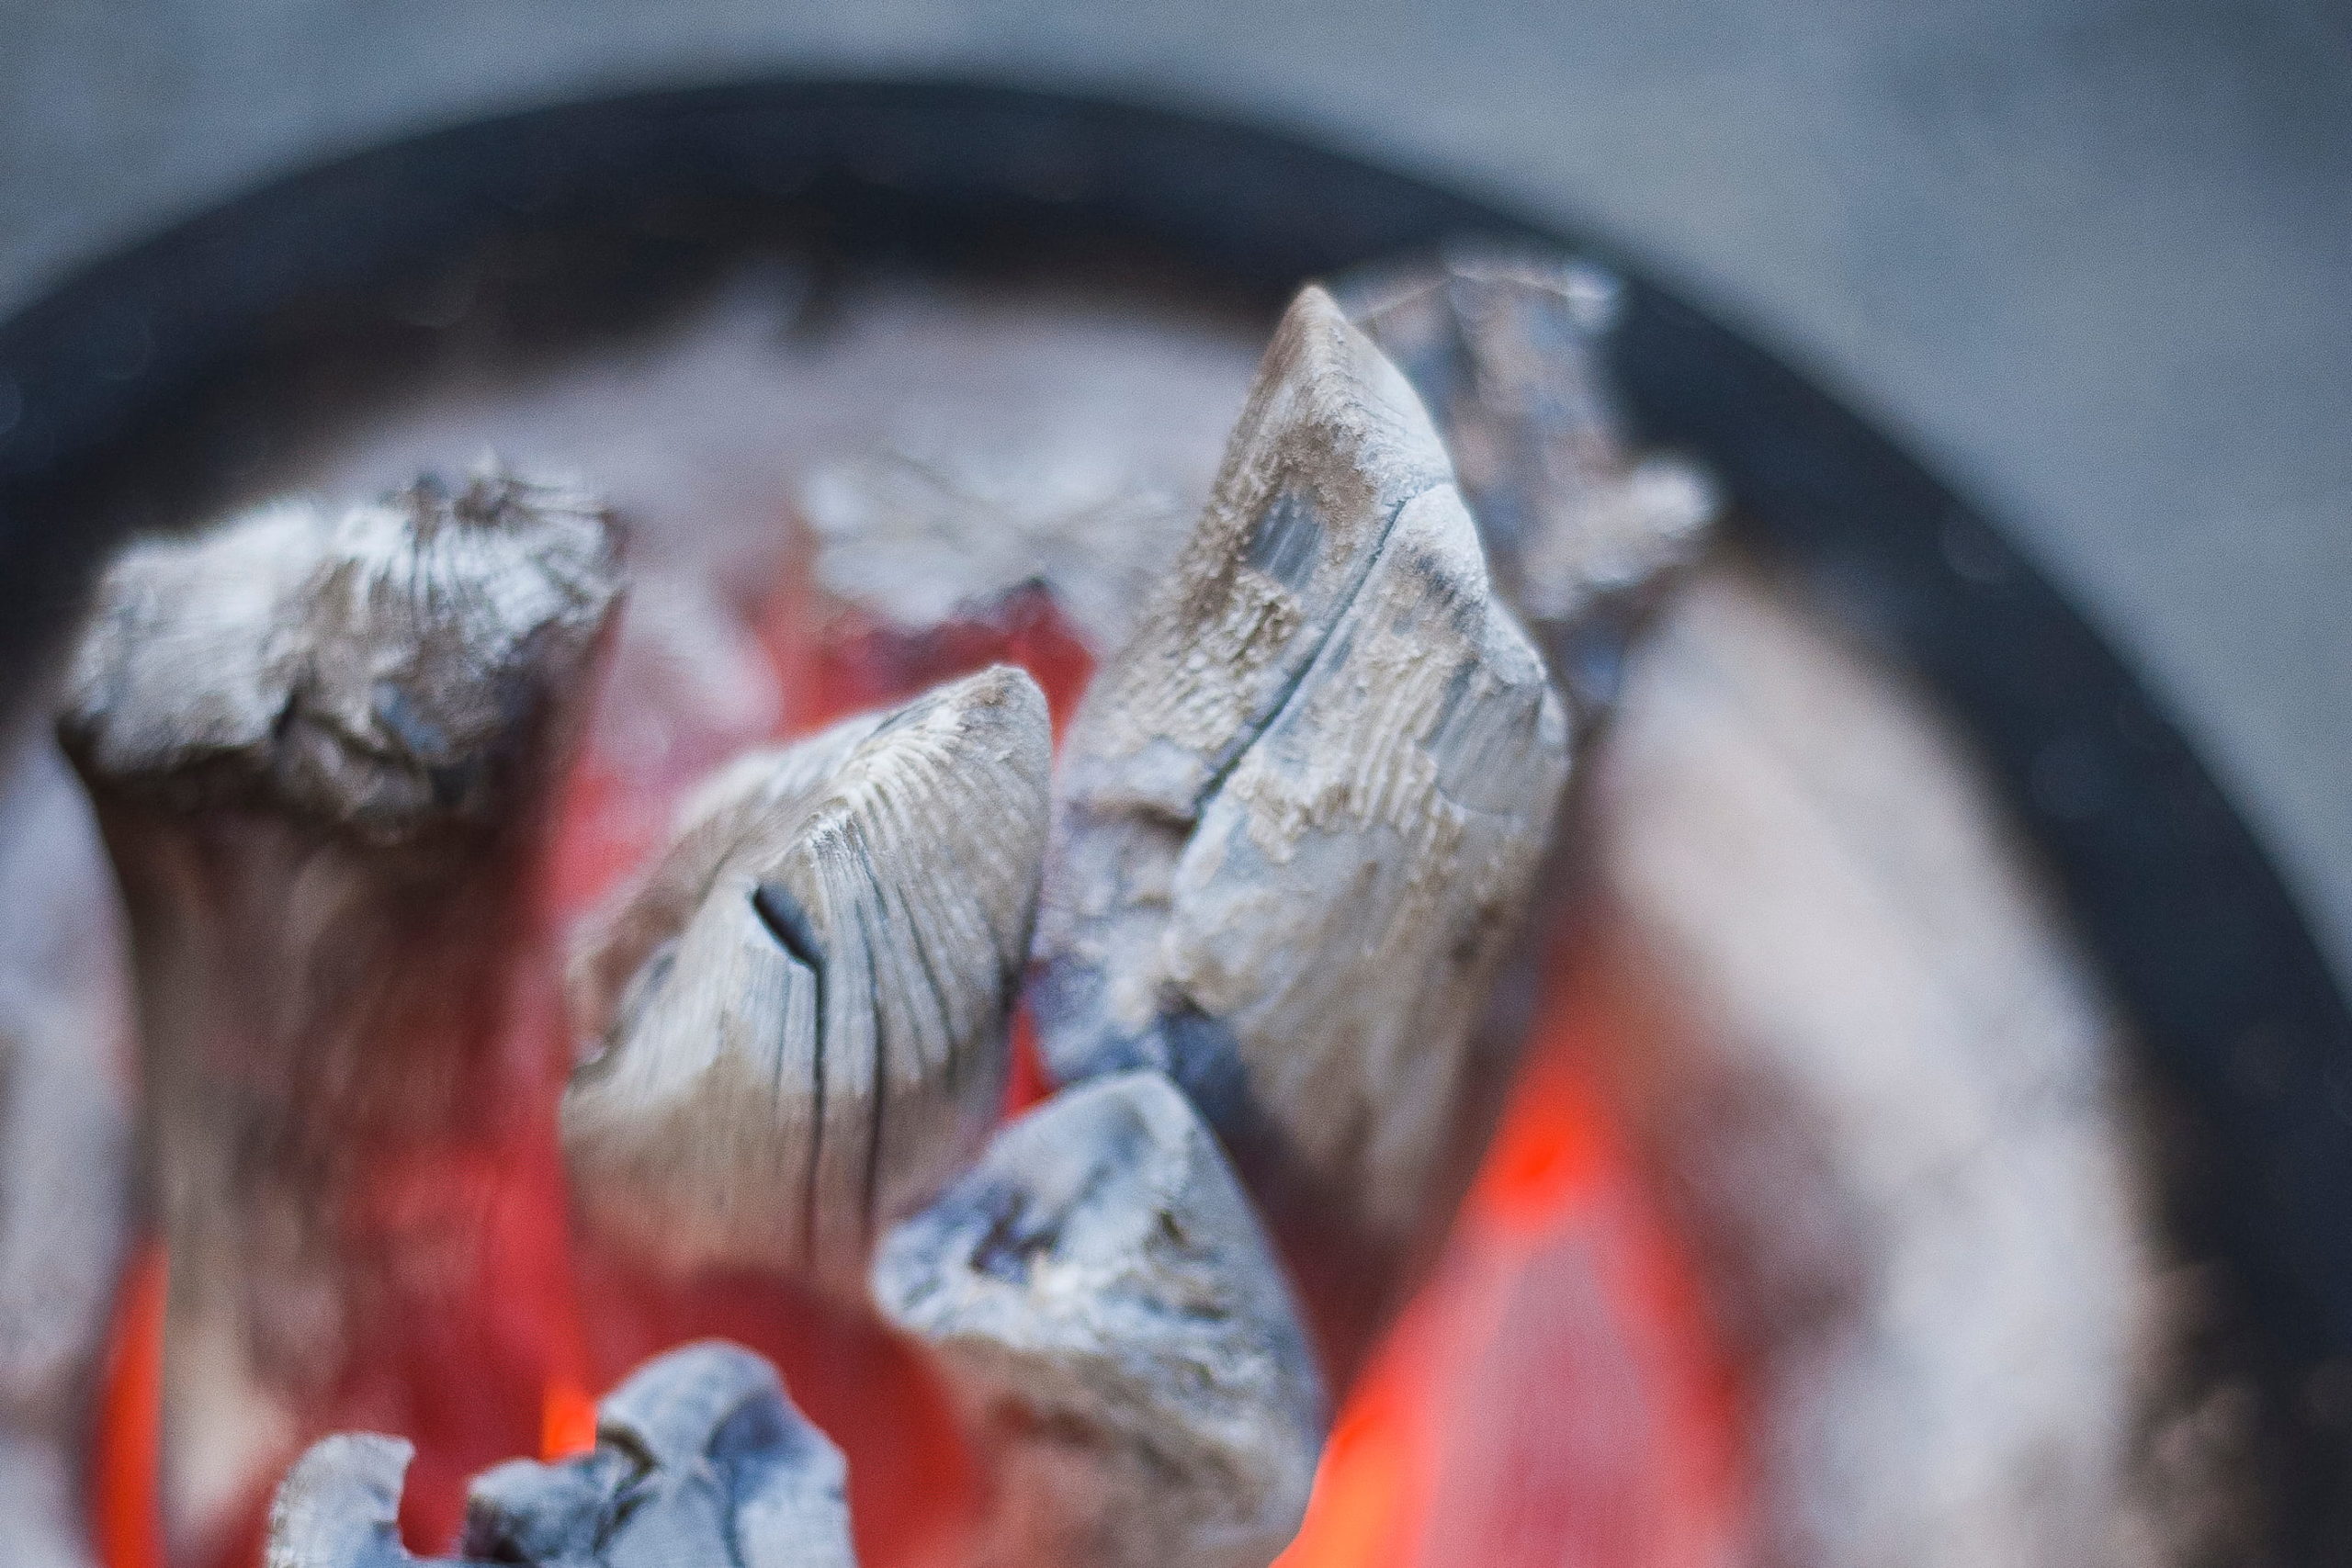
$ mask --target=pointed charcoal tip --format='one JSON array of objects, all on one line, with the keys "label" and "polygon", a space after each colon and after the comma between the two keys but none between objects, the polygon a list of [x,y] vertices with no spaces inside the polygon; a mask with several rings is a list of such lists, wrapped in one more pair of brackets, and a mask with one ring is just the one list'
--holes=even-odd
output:
[{"label": "pointed charcoal tip", "polygon": [[[1341,417],[1367,427],[1372,437],[1356,459],[1400,470],[1388,483],[1408,492],[1452,479],[1452,468],[1434,423],[1418,391],[1371,335],[1351,319],[1332,293],[1318,283],[1304,285],[1283,313],[1263,359],[1251,396],[1305,391],[1339,403]],[[1235,444],[1250,423],[1246,414]]]},{"label": "pointed charcoal tip", "polygon": [[1463,241],[1443,245],[1433,259],[1351,276],[1341,283],[1350,315],[1391,354],[1430,404],[1445,440],[1463,461],[1462,482],[1505,594],[1538,633],[1557,674],[1582,709],[1607,707],[1616,665],[1662,584],[1696,555],[1722,505],[1703,470],[1687,459],[1636,455],[1609,368],[1606,344],[1623,311],[1626,286],[1608,269],[1562,252],[1492,241]]},{"label": "pointed charcoal tip", "polygon": [[1283,699],[1351,600],[1401,506],[1453,482],[1453,469],[1429,411],[1404,373],[1320,287],[1309,284],[1295,296],[1279,321],[1227,443],[1209,500],[1175,561],[1140,614],[1131,640],[1100,668],[1072,719],[1062,755],[1064,796],[1076,809],[1181,823]]},{"label": "pointed charcoal tip", "polygon": [[264,1568],[394,1568],[413,1561],[399,1542],[397,1521],[404,1477],[415,1450],[407,1440],[376,1434],[342,1434],[321,1439],[304,1453],[282,1482],[270,1508]]},{"label": "pointed charcoal tip", "polygon": [[1327,352],[1347,342],[1351,326],[1330,291],[1318,282],[1310,282],[1301,287],[1285,309],[1276,329],[1275,342],[1294,341],[1304,350],[1315,345],[1324,345]]},{"label": "pointed charcoal tip", "polygon": [[949,691],[962,693],[962,700],[971,705],[1002,706],[1030,728],[1046,723],[1049,708],[1043,690],[1026,669],[1012,664],[996,662],[949,686]]}]

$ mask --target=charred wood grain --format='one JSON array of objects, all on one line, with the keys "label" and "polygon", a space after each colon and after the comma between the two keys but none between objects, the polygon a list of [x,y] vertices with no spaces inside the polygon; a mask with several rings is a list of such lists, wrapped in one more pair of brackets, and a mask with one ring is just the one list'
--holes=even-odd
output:
[{"label": "charred wood grain", "polygon": [[1023,671],[999,665],[888,712],[852,719],[797,745],[738,760],[706,786],[662,859],[584,939],[574,963],[575,1013],[590,1049],[563,1102],[564,1132],[576,1185],[590,1215],[614,1234],[678,1270],[725,1263],[803,1275],[862,1297],[865,1265],[876,1230],[925,1201],[977,1147],[1002,1100],[1008,1015],[1030,933],[1046,823],[1050,738],[1043,695]]}]

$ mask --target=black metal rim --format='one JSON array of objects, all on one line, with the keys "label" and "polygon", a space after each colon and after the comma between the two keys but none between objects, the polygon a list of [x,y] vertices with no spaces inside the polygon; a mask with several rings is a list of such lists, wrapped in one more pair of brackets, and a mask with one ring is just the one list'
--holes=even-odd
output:
[{"label": "black metal rim", "polygon": [[[948,82],[768,81],[590,102],[479,123],[388,147],[266,186],[82,274],[0,329],[0,578],[11,613],[0,622],[0,700],[17,694],[117,529],[76,502],[140,434],[192,403],[299,310],[358,310],[454,246],[548,211],[611,213],[657,235],[662,204],[688,197],[793,203],[911,251],[1043,233],[1110,235],[1148,245],[1226,289],[1271,302],[1306,277],[1467,232],[1589,244],[1477,201],[1269,132],[1135,107]],[[2212,1132],[2218,1211],[2267,1332],[2303,1369],[2352,1351],[2352,1017],[2280,883],[2241,820],[2131,672],[1982,514],[1827,394],[1632,270],[1618,367],[1645,434],[1702,453],[1725,482],[1754,539],[1806,575],[1865,630],[1894,644],[1942,696],[2055,873],[2072,912],[2154,1060]]]}]

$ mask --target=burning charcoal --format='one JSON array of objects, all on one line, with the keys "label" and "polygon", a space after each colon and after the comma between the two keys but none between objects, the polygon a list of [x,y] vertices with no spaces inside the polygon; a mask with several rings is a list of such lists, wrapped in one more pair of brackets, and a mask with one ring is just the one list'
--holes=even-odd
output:
[{"label": "burning charcoal", "polygon": [[1008,1007],[1030,930],[1046,828],[1050,739],[1044,699],[1026,674],[1001,665],[937,690],[897,711],[852,719],[798,745],[738,761],[707,785],[666,856],[586,942],[575,965],[576,1011],[594,1046],[566,1095],[563,1127],[577,1184],[591,1213],[618,1235],[677,1268],[728,1261],[804,1273],[860,1292],[874,1232],[924,1201],[977,1145],[1002,1100]]},{"label": "burning charcoal", "polygon": [[1062,1092],[1000,1133],[976,1168],[884,1240],[874,1268],[874,1293],[887,1318],[938,1352],[995,1474],[995,1500],[977,1561],[1007,1568],[1263,1568],[1290,1542],[1303,1515],[1327,1420],[1324,1393],[1283,1278],[1217,1145],[1185,1098],[1156,1071],[1108,1076]]},{"label": "burning charcoal", "polygon": [[1664,578],[1695,553],[1716,506],[1708,482],[1695,468],[1672,457],[1631,456],[1600,357],[1618,308],[1620,284],[1597,266],[1543,254],[1457,248],[1435,266],[1360,276],[1342,288],[1348,314],[1400,368],[1429,407],[1452,457],[1457,482],[1476,520],[1501,595],[1525,617],[1582,720],[1594,718],[1613,702],[1629,638],[1654,604]]},{"label": "burning charcoal", "polygon": [[514,950],[527,934],[531,861],[618,588],[611,521],[576,493],[488,475],[453,491],[431,480],[336,517],[305,503],[277,504],[198,536],[136,547],[111,569],[74,670],[60,734],[92,795],[130,913],[155,1206],[173,1262],[166,1341],[166,1447],[175,1527],[209,1529],[295,1429],[293,1415],[341,1375],[349,1348],[430,1318],[384,1294],[451,1273],[448,1236],[409,1270],[383,1235],[357,1235],[383,1161],[445,1139],[498,1149],[523,1104],[506,1040]]},{"label": "burning charcoal", "polygon": [[94,1561],[85,1524],[86,1479],[78,1458],[88,1442],[96,1365],[123,1253],[131,1163],[128,1007],[120,931],[96,829],[66,768],[47,745],[23,744],[0,772],[0,1537],[20,1568],[78,1568]]},{"label": "burning charcoal", "polygon": [[[546,1568],[854,1568],[842,1456],[792,1404],[772,1368],[747,1350],[715,1341],[684,1348],[646,1365],[601,1404],[597,1449],[554,1465],[516,1460],[475,1479],[458,1551],[460,1560]],[[396,1520],[411,1446],[401,1439],[363,1434],[331,1437],[315,1445],[288,1475],[272,1512],[266,1568],[399,1568],[417,1562],[401,1545]]]},{"label": "burning charcoal", "polygon": [[553,1465],[517,1461],[484,1473],[472,1484],[461,1551],[506,1563],[662,1564],[669,1568],[850,1568],[854,1562],[842,1455],[792,1404],[775,1371],[758,1357],[731,1344],[707,1342],[671,1352],[643,1367],[600,1404],[597,1449],[589,1455]]},{"label": "burning charcoal", "polygon": [[1161,1067],[1193,1096],[1229,1149],[1301,1279],[1334,1371],[1344,1378],[1413,1255],[1443,1225],[1478,1138],[1464,1108],[1488,1094],[1466,1044],[1540,863],[1567,768],[1569,724],[1525,635],[1491,592],[1476,533],[1421,405],[1396,370],[1318,289],[1298,298],[1276,333],[1203,520],[1133,643],[1102,671],[1071,726],[1041,920],[1036,1003],[1046,1065],[1061,1082],[1137,1066]]}]

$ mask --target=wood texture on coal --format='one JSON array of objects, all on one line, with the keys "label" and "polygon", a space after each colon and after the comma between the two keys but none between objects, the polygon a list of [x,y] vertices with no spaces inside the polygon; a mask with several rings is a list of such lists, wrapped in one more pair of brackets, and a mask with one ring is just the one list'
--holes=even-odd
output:
[{"label": "wood texture on coal", "polygon": [[154,541],[132,548],[108,571],[73,671],[60,731],[93,792],[184,818],[236,807],[302,821],[371,847],[390,847],[498,829],[538,774],[534,742],[601,631],[616,591],[615,540],[608,518],[584,495],[489,474],[453,491],[434,479],[332,518],[309,502],[282,502],[191,538]]},{"label": "wood texture on coal", "polygon": [[1097,676],[1068,735],[1040,929],[1035,1000],[1046,1064],[1062,1082],[1141,1064],[1164,1068],[1204,1108],[1292,1254],[1294,1241],[1358,1235],[1374,1253],[1409,1248],[1442,1215],[1438,1174],[1460,1163],[1456,1110],[1466,1089],[1464,1043],[1530,890],[1566,773],[1570,727],[1534,649],[1492,592],[1476,532],[1424,411],[1402,376],[1318,289],[1307,289],[1284,316],[1234,437],[1213,499],[1136,638]]},{"label": "wood texture on coal", "polygon": [[580,494],[488,474],[454,490],[432,481],[337,514],[303,502],[275,505],[195,536],[135,546],[107,572],[74,666],[59,731],[93,799],[130,920],[153,1205],[174,1263],[166,1344],[167,1512],[176,1527],[213,1517],[252,1483],[254,1467],[288,1437],[288,1411],[335,1377],[361,1296],[397,1271],[346,1252],[348,1209],[375,1154],[403,1140],[496,1135],[502,1097],[479,1092],[492,1076],[550,792],[579,723],[619,584],[611,520]]},{"label": "wood texture on coal", "polygon": [[1001,665],[943,687],[894,712],[852,719],[800,744],[730,763],[689,807],[676,841],[650,874],[586,938],[574,964],[576,1012],[592,1049],[565,1097],[564,1132],[577,1187],[590,1213],[616,1234],[676,1268],[728,1262],[805,1273],[860,1293],[874,1234],[929,1197],[978,1145],[1000,1107],[1005,1078],[1007,1016],[1029,939],[1046,825],[1050,735],[1044,698],[1025,673]]},{"label": "wood texture on coal", "polygon": [[1351,276],[1339,289],[1347,314],[1393,359],[1424,400],[1442,437],[1502,595],[1524,616],[1581,719],[1593,719],[1614,699],[1627,646],[1672,570],[1694,556],[1717,506],[1709,483],[1697,468],[1673,457],[1634,454],[1612,393],[1604,356],[1621,286],[1602,268],[1548,253],[1454,244],[1432,264],[1380,268]]},{"label": "wood texture on coal", "polygon": [[976,1449],[993,1470],[991,1506],[977,1562],[1012,1568],[1263,1568],[1290,1542],[1303,1515],[1328,1418],[1322,1385],[1282,1271],[1216,1142],[1186,1099],[1159,1073],[1137,1070],[1067,1089],[1000,1133],[976,1168],[886,1238],[874,1264],[874,1297],[889,1321],[934,1349],[974,1429]]},{"label": "wood texture on coal", "polygon": [[[484,1472],[472,1483],[457,1562],[532,1568],[854,1568],[842,1456],[792,1404],[772,1368],[738,1346],[709,1342],[681,1348],[646,1365],[600,1404],[597,1445],[592,1453],[555,1463],[514,1461]],[[396,1520],[411,1446],[402,1440],[367,1433],[324,1438],[303,1456],[282,1484],[272,1510],[265,1568],[424,1568],[401,1544]]]}]

